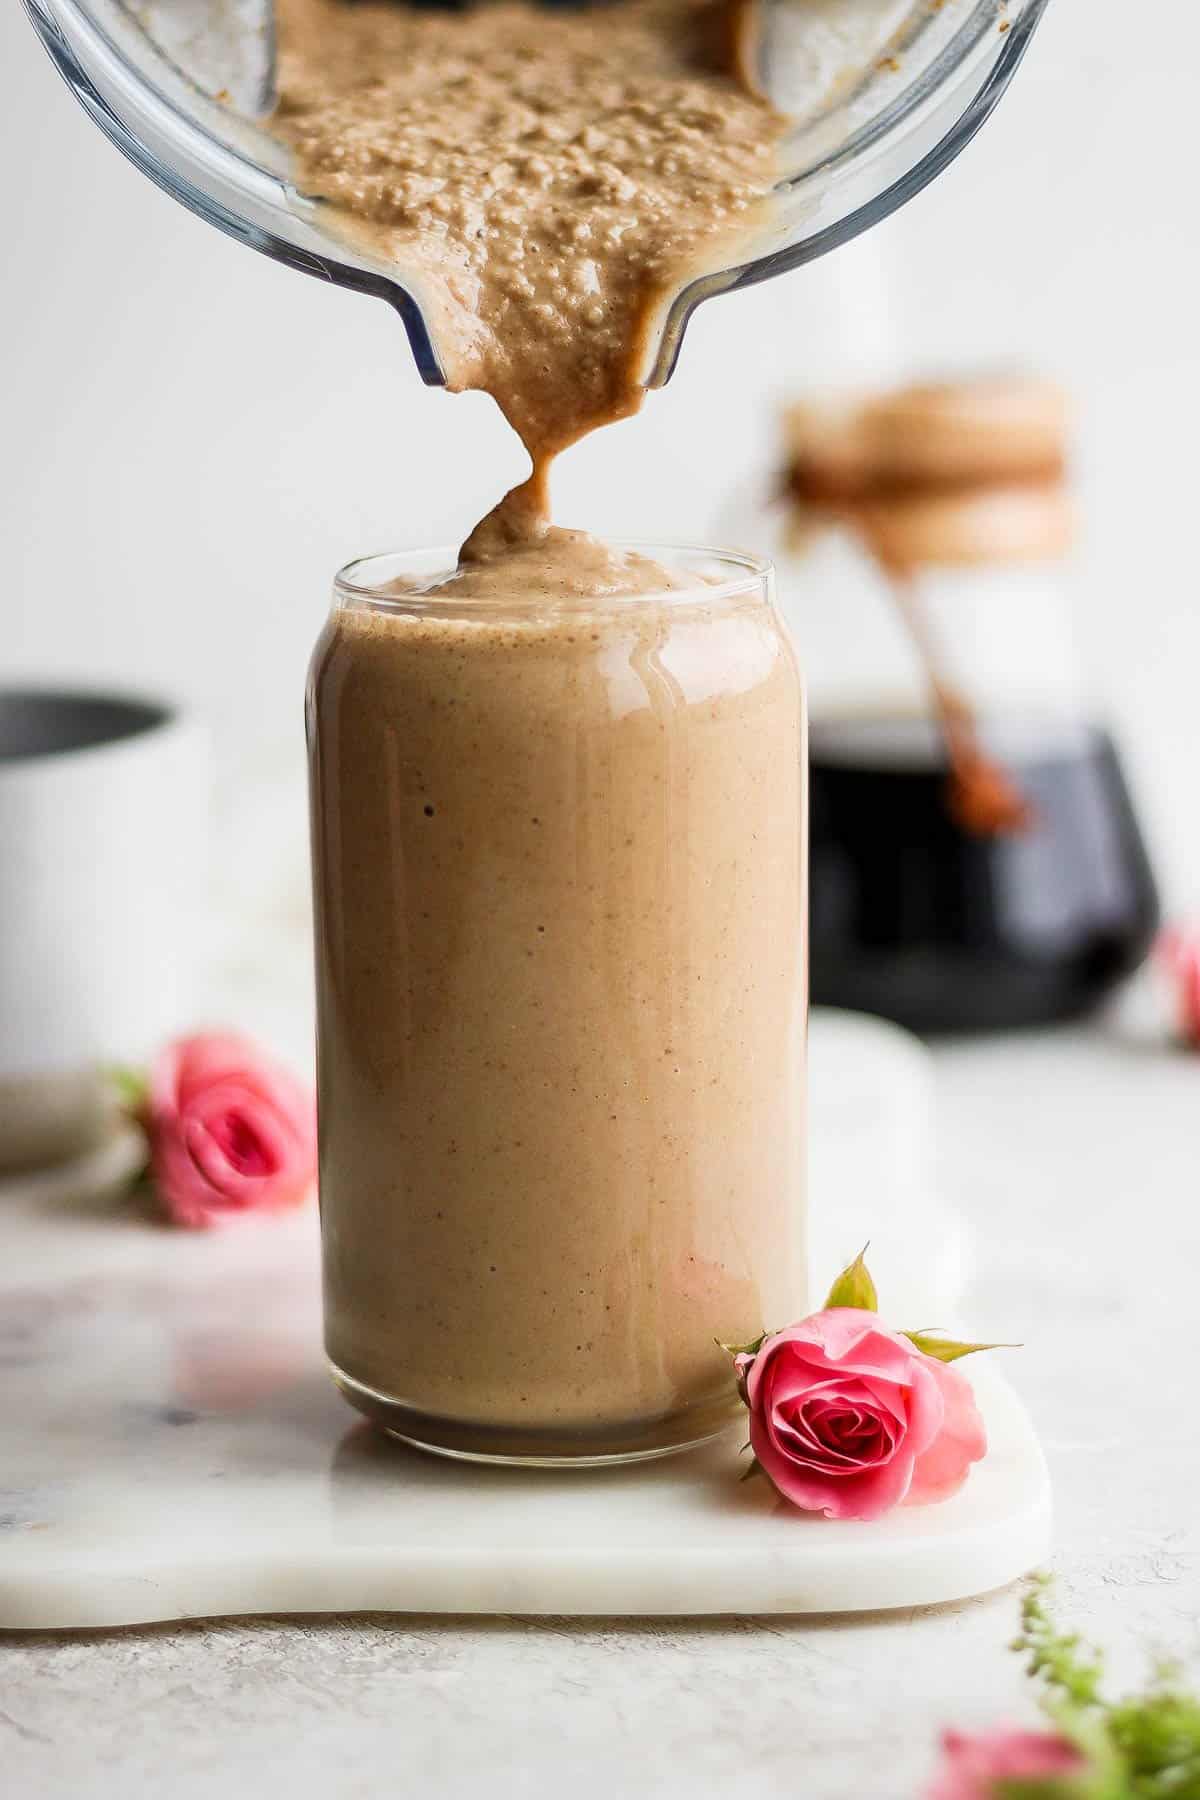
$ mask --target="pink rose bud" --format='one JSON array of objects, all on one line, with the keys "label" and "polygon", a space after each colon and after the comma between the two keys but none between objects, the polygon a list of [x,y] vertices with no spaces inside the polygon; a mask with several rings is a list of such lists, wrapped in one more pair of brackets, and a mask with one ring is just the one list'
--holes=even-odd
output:
[{"label": "pink rose bud", "polygon": [[1184,1042],[1193,1048],[1200,1048],[1200,927],[1185,928],[1174,927],[1164,931],[1158,940],[1157,951],[1159,963],[1173,984],[1177,1029]]},{"label": "pink rose bud", "polygon": [[750,1415],[750,1443],[758,1463],[780,1494],[797,1507],[838,1519],[873,1520],[903,1502],[916,1504],[945,1499],[963,1485],[971,1464],[986,1454],[986,1432],[969,1383],[962,1374],[881,1325],[875,1312],[834,1306],[766,1339],[756,1354],[740,1354],[734,1362]]},{"label": "pink rose bud", "polygon": [[316,1167],[316,1120],[313,1094],[247,1040],[225,1034],[197,1034],[166,1047],[151,1068],[144,1119],[149,1139],[152,1175],[162,1204],[175,1224],[203,1228],[252,1210],[279,1210],[300,1204],[312,1188]]},{"label": "pink rose bud", "polygon": [[1010,1790],[1008,1784],[1034,1783],[1075,1778],[1086,1773],[1089,1764],[1079,1749],[1060,1733],[1002,1728],[978,1734],[945,1733],[942,1742],[942,1761],[925,1800],[997,1800]]}]

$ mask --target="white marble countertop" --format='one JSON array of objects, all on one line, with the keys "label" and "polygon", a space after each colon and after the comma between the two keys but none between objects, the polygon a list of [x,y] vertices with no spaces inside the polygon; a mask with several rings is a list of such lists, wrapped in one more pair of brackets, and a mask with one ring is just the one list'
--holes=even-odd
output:
[{"label": "white marble countertop", "polygon": [[[1023,1705],[1018,1668],[1004,1648],[1016,1613],[1012,1594],[928,1612],[844,1621],[598,1622],[386,1618],[193,1624],[94,1634],[0,1636],[0,1758],[6,1790],[27,1800],[258,1795],[266,1781],[296,1800],[369,1800],[392,1794],[539,1796],[567,1780],[578,1800],[636,1791],[670,1799],[737,1794],[830,1800],[912,1800],[920,1792],[940,1724],[990,1721]],[[1135,1666],[1134,1646],[1200,1656],[1200,1450],[1192,1388],[1195,1271],[1200,1241],[1196,1153],[1200,1146],[1200,1060],[1101,1029],[943,1048],[938,1054],[945,1184],[975,1226],[978,1271],[965,1311],[978,1334],[1025,1340],[1006,1365],[1040,1427],[1057,1487],[1059,1610],[1112,1648],[1115,1673]]]}]

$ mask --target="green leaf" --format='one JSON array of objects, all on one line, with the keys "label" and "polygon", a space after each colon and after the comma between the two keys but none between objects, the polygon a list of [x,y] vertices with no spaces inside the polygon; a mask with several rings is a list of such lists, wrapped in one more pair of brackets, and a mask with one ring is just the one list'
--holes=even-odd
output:
[{"label": "green leaf", "polygon": [[876,1289],[865,1263],[866,1245],[853,1262],[844,1269],[832,1286],[824,1304],[826,1309],[837,1308],[852,1308],[874,1312],[878,1311],[878,1298]]},{"label": "green leaf", "polygon": [[1012,1343],[991,1343],[954,1340],[924,1331],[901,1333],[923,1353],[945,1363],[950,1363],[975,1353],[1000,1348],[1018,1348],[1022,1346]]},{"label": "green leaf", "polygon": [[764,1473],[760,1464],[755,1457],[746,1469],[739,1477],[739,1483],[743,1483],[751,1479]]}]

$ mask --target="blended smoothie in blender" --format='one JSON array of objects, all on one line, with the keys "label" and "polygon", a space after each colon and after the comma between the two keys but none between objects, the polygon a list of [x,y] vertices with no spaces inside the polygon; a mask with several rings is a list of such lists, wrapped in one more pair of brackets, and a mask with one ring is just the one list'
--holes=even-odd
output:
[{"label": "blended smoothie in blender", "polygon": [[[666,304],[691,276],[729,261],[732,244],[751,244],[776,175],[775,150],[788,122],[737,77],[738,24],[746,9],[727,0],[633,0],[581,10],[493,0],[455,11],[329,0],[279,0],[279,98],[272,128],[292,150],[298,186],[335,208],[340,227],[420,291],[452,388],[481,388],[493,395],[529,451],[539,481],[549,458],[592,428],[638,409],[648,345]],[[544,510],[543,490],[528,497]]]}]

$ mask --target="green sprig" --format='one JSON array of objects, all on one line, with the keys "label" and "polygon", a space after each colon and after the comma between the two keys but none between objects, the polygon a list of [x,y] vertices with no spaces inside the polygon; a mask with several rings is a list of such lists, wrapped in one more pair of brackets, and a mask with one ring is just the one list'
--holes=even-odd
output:
[{"label": "green sprig", "polygon": [[1078,1634],[1059,1632],[1046,1610],[1044,1596],[1049,1584],[1047,1577],[1041,1576],[1023,1599],[1020,1630],[1010,1648],[1026,1657],[1026,1668],[1030,1677],[1041,1682],[1048,1698],[1058,1703],[1085,1709],[1101,1705],[1100,1683],[1103,1671],[1103,1660],[1098,1652],[1084,1648]]},{"label": "green sprig", "polygon": [[1044,1603],[1048,1582],[1043,1576],[1023,1600],[1021,1628],[1011,1647],[1026,1658],[1027,1673],[1041,1686],[1041,1706],[1054,1726],[1078,1747],[1088,1766],[1082,1775],[1048,1782],[1000,1784],[995,1800],[1200,1800],[1200,1701],[1184,1687],[1177,1665],[1159,1663],[1145,1689],[1113,1701],[1102,1692],[1103,1657],[1074,1634],[1057,1629]]}]

